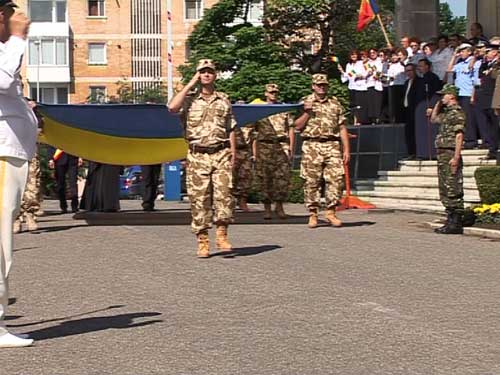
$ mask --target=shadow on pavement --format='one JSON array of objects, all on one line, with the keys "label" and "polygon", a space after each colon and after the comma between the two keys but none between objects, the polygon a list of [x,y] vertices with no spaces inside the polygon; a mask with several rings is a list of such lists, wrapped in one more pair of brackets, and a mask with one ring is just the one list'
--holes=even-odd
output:
[{"label": "shadow on pavement", "polygon": [[260,245],[262,246],[246,247],[235,248],[230,252],[218,252],[213,254],[212,257],[219,256],[226,258],[233,258],[243,256],[248,256],[257,255],[266,252],[277,250],[283,248],[278,245]]},{"label": "shadow on pavement", "polygon": [[8,305],[11,306],[9,305],[13,305],[17,302],[17,298],[13,297],[14,298],[8,298]]},{"label": "shadow on pavement", "polygon": [[77,224],[75,225],[69,225],[49,226],[40,228],[34,231],[26,232],[22,232],[20,233],[39,234],[54,232],[57,232],[76,228],[83,227],[88,227],[88,225],[84,224]]},{"label": "shadow on pavement", "polygon": [[32,247],[27,247],[14,249],[13,252],[25,251],[30,250],[39,249],[39,247],[34,246]]},{"label": "shadow on pavement", "polygon": [[37,341],[63,337],[82,334],[110,329],[124,329],[140,327],[162,322],[163,320],[158,319],[135,322],[135,319],[152,317],[162,315],[158,312],[142,312],[138,313],[131,313],[112,316],[106,316],[80,319],[63,322],[56,326],[49,327],[29,332],[29,336]]}]

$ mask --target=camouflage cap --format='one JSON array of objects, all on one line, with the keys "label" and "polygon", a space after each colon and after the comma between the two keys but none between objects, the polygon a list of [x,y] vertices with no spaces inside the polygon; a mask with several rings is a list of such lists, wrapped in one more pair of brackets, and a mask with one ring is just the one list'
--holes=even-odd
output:
[{"label": "camouflage cap", "polygon": [[445,84],[441,90],[436,93],[442,95],[450,94],[455,95],[453,96],[458,97],[459,90],[458,89],[455,85],[451,84]]},{"label": "camouflage cap", "polygon": [[203,59],[199,60],[196,70],[199,71],[200,71],[203,69],[208,68],[214,71],[215,73],[216,69],[213,60],[209,59]]},{"label": "camouflage cap", "polygon": [[312,77],[312,83],[317,85],[322,84],[328,84],[328,79],[326,74],[314,74]]},{"label": "camouflage cap", "polygon": [[279,86],[276,84],[266,84],[265,87],[265,91],[268,92],[279,92]]}]

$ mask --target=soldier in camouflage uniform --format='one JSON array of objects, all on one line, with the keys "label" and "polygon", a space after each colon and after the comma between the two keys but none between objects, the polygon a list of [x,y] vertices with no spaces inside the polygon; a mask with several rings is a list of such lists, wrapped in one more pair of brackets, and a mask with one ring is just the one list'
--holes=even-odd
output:
[{"label": "soldier in camouflage uniform", "polygon": [[20,212],[14,223],[14,233],[18,233],[22,231],[22,222],[26,223],[28,231],[34,231],[38,229],[37,216],[41,208],[42,197],[41,190],[41,179],[40,162],[37,152],[29,163],[29,169],[27,183],[23,196]]},{"label": "soldier in camouflage uniform", "polygon": [[252,162],[253,158],[252,154],[253,132],[253,128],[250,126],[239,128],[235,128],[236,151],[235,164],[233,170],[233,194],[238,202],[239,206],[243,211],[248,212],[249,210],[247,203],[248,196],[251,188],[252,180]]},{"label": "soldier in camouflage uniform", "polygon": [[[295,136],[293,118],[290,113],[279,113],[256,122],[255,126],[256,138],[255,146],[256,174],[265,209],[264,219],[272,219],[271,206],[272,202],[276,202],[275,211],[279,218],[286,219],[286,215],[283,208],[283,202],[287,201],[290,182],[290,163],[293,157],[293,149]],[[279,88],[277,84],[267,84],[265,90],[266,101],[269,105],[278,103]]]},{"label": "soldier in camouflage uniform", "polygon": [[[227,228],[233,217],[234,201],[232,193],[232,169],[236,152],[234,129],[236,125],[229,99],[224,93],[215,91],[214,83],[216,78],[215,66],[212,60],[201,59],[197,67],[197,72],[188,84],[173,98],[168,107],[171,112],[180,112],[184,127],[185,137],[189,147],[187,158],[186,177],[188,195],[191,203],[192,223],[192,231],[196,234],[198,242],[198,257],[203,258],[209,257],[209,245],[208,230],[212,225],[212,219],[216,225],[216,245],[220,251],[231,251],[232,247],[227,238]],[[197,84],[201,84],[201,89],[193,95],[188,94]]]},{"label": "soldier in camouflage uniform", "polygon": [[457,100],[458,96],[458,89],[453,85],[447,83],[439,93],[443,94],[443,98],[436,104],[432,112],[431,121],[440,124],[435,143],[437,151],[438,174],[440,199],[447,212],[447,220],[444,226],[436,229],[436,232],[442,234],[463,234],[462,219],[464,211],[463,190],[463,176],[462,172],[463,164],[461,156],[464,136],[464,131],[466,124],[466,117],[465,113],[458,104]]},{"label": "soldier in camouflage uniform", "polygon": [[303,98],[304,111],[295,121],[296,128],[302,132],[303,143],[302,148],[301,177],[305,180],[304,187],[304,200],[310,214],[308,225],[311,229],[317,227],[318,221],[318,213],[320,202],[322,177],[326,184],[325,188],[326,212],[325,218],[333,226],[339,227],[343,224],[336,216],[336,207],[340,201],[343,189],[344,163],[348,163],[350,158],[349,139],[345,123],[344,111],[339,101],[334,97],[329,98],[327,94],[328,90],[328,80],[326,74],[315,74],[312,78],[312,94]]}]

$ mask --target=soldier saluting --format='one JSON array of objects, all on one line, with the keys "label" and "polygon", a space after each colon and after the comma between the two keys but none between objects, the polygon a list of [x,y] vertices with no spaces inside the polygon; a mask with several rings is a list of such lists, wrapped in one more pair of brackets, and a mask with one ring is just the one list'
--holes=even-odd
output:
[{"label": "soldier saluting", "polygon": [[447,212],[447,220],[445,225],[435,230],[436,233],[445,234],[463,234],[462,219],[464,210],[463,191],[463,176],[462,172],[463,164],[461,154],[464,138],[464,130],[466,126],[466,114],[458,104],[458,90],[456,86],[447,83],[439,93],[443,95],[442,99],[434,106],[431,117],[431,121],[439,124],[439,128],[435,143],[437,154],[439,189],[440,199]]},{"label": "soldier saluting", "polygon": [[304,189],[304,200],[310,214],[308,225],[311,229],[317,227],[320,202],[321,186],[321,180],[324,179],[326,184],[325,195],[327,211],[325,217],[332,226],[340,227],[342,223],[336,216],[336,207],[339,203],[342,195],[344,170],[343,163],[348,163],[350,159],[350,151],[349,138],[345,123],[344,109],[336,97],[327,97],[328,87],[328,77],[324,74],[316,74],[312,76],[313,93],[303,98],[304,111],[295,121],[295,127],[302,132],[303,144],[302,148],[301,177],[305,180]]},{"label": "soldier saluting", "polygon": [[[217,227],[216,232],[216,245],[220,251],[231,251],[232,247],[227,238],[227,228],[233,217],[234,201],[232,194],[232,168],[236,151],[234,131],[236,124],[232,111],[231,104],[226,94],[215,91],[214,83],[216,78],[216,70],[213,61],[208,59],[201,59],[198,64],[196,73],[191,80],[172,100],[168,106],[170,112],[179,113],[184,126],[185,138],[189,145],[186,170],[187,191],[191,203],[192,225],[192,231],[196,234],[198,242],[198,258],[209,258],[209,243],[208,230],[214,221]],[[202,85],[200,90],[192,95],[188,94],[198,84]]]}]

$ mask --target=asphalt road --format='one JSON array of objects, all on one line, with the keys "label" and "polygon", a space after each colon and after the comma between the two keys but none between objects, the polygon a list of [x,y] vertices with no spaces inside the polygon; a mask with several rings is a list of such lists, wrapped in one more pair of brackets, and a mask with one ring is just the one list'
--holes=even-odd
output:
[{"label": "asphalt road", "polygon": [[[376,374],[476,374],[481,375],[500,374],[500,242],[461,236],[440,236],[418,225],[434,217],[425,214],[350,211],[341,214],[347,225],[340,229],[325,226],[314,230],[307,229],[303,207],[296,205],[287,208],[294,217],[286,222],[275,220],[266,225],[256,213],[238,217],[240,224],[230,227],[230,238],[237,249],[229,256],[216,255],[204,261],[195,257],[195,240],[188,227],[189,217],[186,204],[159,204],[164,211],[153,213],[170,225],[129,225],[123,215],[117,220],[118,226],[88,226],[85,221],[73,220],[71,215],[54,215],[55,202],[46,202],[40,231],[16,235],[14,266],[10,281],[12,299],[7,322],[13,332],[30,334],[37,342],[32,348],[0,350],[0,375],[94,375],[211,374],[215,375]],[[124,203],[125,208],[139,207],[138,201]]]}]

